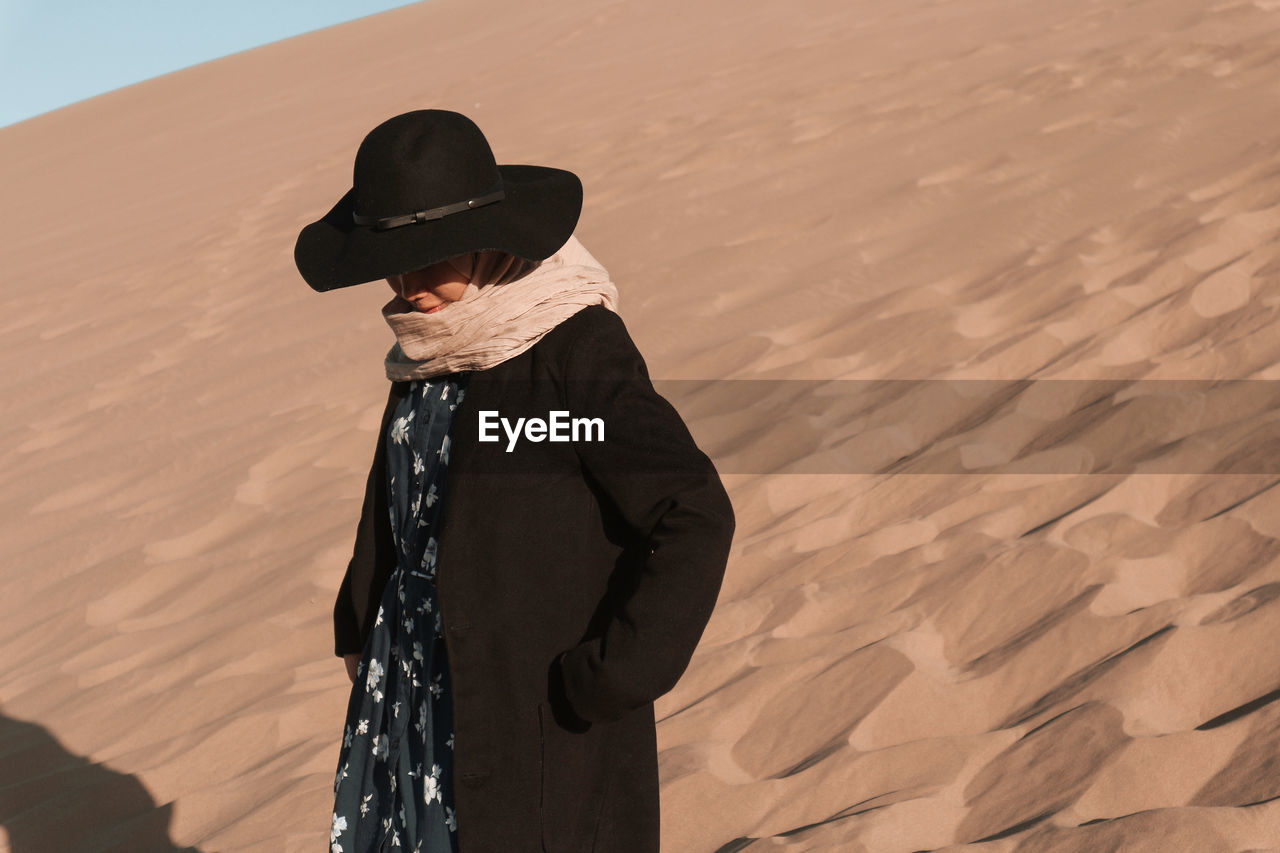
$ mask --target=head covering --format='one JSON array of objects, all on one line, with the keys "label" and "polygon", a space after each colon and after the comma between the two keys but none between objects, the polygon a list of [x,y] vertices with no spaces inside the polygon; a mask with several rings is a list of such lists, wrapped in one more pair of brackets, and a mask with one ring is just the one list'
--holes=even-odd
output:
[{"label": "head covering", "polygon": [[484,370],[526,351],[558,324],[585,307],[599,303],[616,312],[618,293],[608,273],[572,234],[564,245],[542,262],[528,261],[503,252],[487,251],[468,253],[446,259],[457,271],[471,279],[460,299],[431,315],[418,311],[398,294],[382,308],[382,315],[398,339],[385,358],[386,376],[393,381],[428,379],[458,371]]},{"label": "head covering", "polygon": [[522,259],[508,253],[494,250],[487,250],[480,252],[471,252],[446,259],[447,263],[461,275],[468,278],[477,289],[487,286],[505,284],[528,273],[538,267],[539,263]]},{"label": "head covering", "polygon": [[511,254],[528,261],[544,260],[574,232],[581,210],[583,190],[579,177],[566,170],[537,165],[497,164],[488,142],[471,118],[449,110],[423,109],[392,117],[368,133],[356,152],[352,186],[322,218],[303,227],[294,246],[295,265],[310,287],[321,292],[381,279],[432,265],[454,256],[488,250]]}]

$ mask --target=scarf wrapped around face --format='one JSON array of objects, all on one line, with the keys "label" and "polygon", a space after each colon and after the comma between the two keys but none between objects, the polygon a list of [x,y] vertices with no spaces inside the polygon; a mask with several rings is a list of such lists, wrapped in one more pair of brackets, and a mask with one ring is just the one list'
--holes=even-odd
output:
[{"label": "scarf wrapped around face", "polygon": [[393,381],[428,379],[462,370],[482,370],[505,361],[529,349],[558,324],[588,305],[602,304],[616,313],[618,293],[606,270],[587,251],[574,235],[556,253],[541,262],[527,261],[500,251],[482,251],[454,257],[447,262],[470,280],[462,297],[434,314],[421,313],[398,294],[382,308],[382,313],[397,339],[384,360],[387,377]]}]

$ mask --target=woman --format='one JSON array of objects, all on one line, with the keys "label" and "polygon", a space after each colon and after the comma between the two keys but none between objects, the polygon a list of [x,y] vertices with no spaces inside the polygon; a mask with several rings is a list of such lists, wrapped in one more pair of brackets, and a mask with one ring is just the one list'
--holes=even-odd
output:
[{"label": "woman", "polygon": [[[657,852],[660,832],[654,700],[672,688],[689,662],[718,597],[734,528],[733,510],[716,472],[670,404],[654,391],[641,356],[616,312],[617,291],[605,271],[573,235],[581,210],[582,184],[572,172],[532,165],[497,165],[481,131],[465,116],[445,110],[420,110],[391,118],[367,134],[356,155],[353,187],[326,216],[302,229],[294,254],[300,273],[317,292],[385,279],[397,293],[382,311],[397,340],[384,362],[390,384],[351,560],[334,606],[335,654],[345,658],[353,683],[335,785],[331,851],[622,853]],[[568,416],[575,429],[555,429]]]}]

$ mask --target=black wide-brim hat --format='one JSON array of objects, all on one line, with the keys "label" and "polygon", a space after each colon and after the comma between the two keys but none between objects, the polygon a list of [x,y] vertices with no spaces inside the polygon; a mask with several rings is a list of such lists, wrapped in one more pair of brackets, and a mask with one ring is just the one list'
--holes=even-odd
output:
[{"label": "black wide-brim hat", "polygon": [[386,278],[471,252],[497,249],[531,261],[545,260],[568,241],[580,217],[583,194],[581,180],[572,172],[549,166],[497,164],[485,137],[470,118],[448,110],[424,109],[396,116],[375,127],[364,139],[356,153],[352,187],[323,218],[302,228],[293,253],[299,273],[314,290],[322,292]]}]

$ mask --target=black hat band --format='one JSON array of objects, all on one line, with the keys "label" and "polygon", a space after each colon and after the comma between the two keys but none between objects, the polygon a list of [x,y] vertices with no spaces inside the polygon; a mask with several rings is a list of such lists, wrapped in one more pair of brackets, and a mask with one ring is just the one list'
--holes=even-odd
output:
[{"label": "black hat band", "polygon": [[505,196],[504,190],[500,188],[485,195],[451,204],[418,211],[412,213],[381,218],[361,215],[352,210],[352,216],[355,224],[373,226],[375,230],[384,230],[424,221],[435,220],[451,214],[475,208],[503,200]]}]

